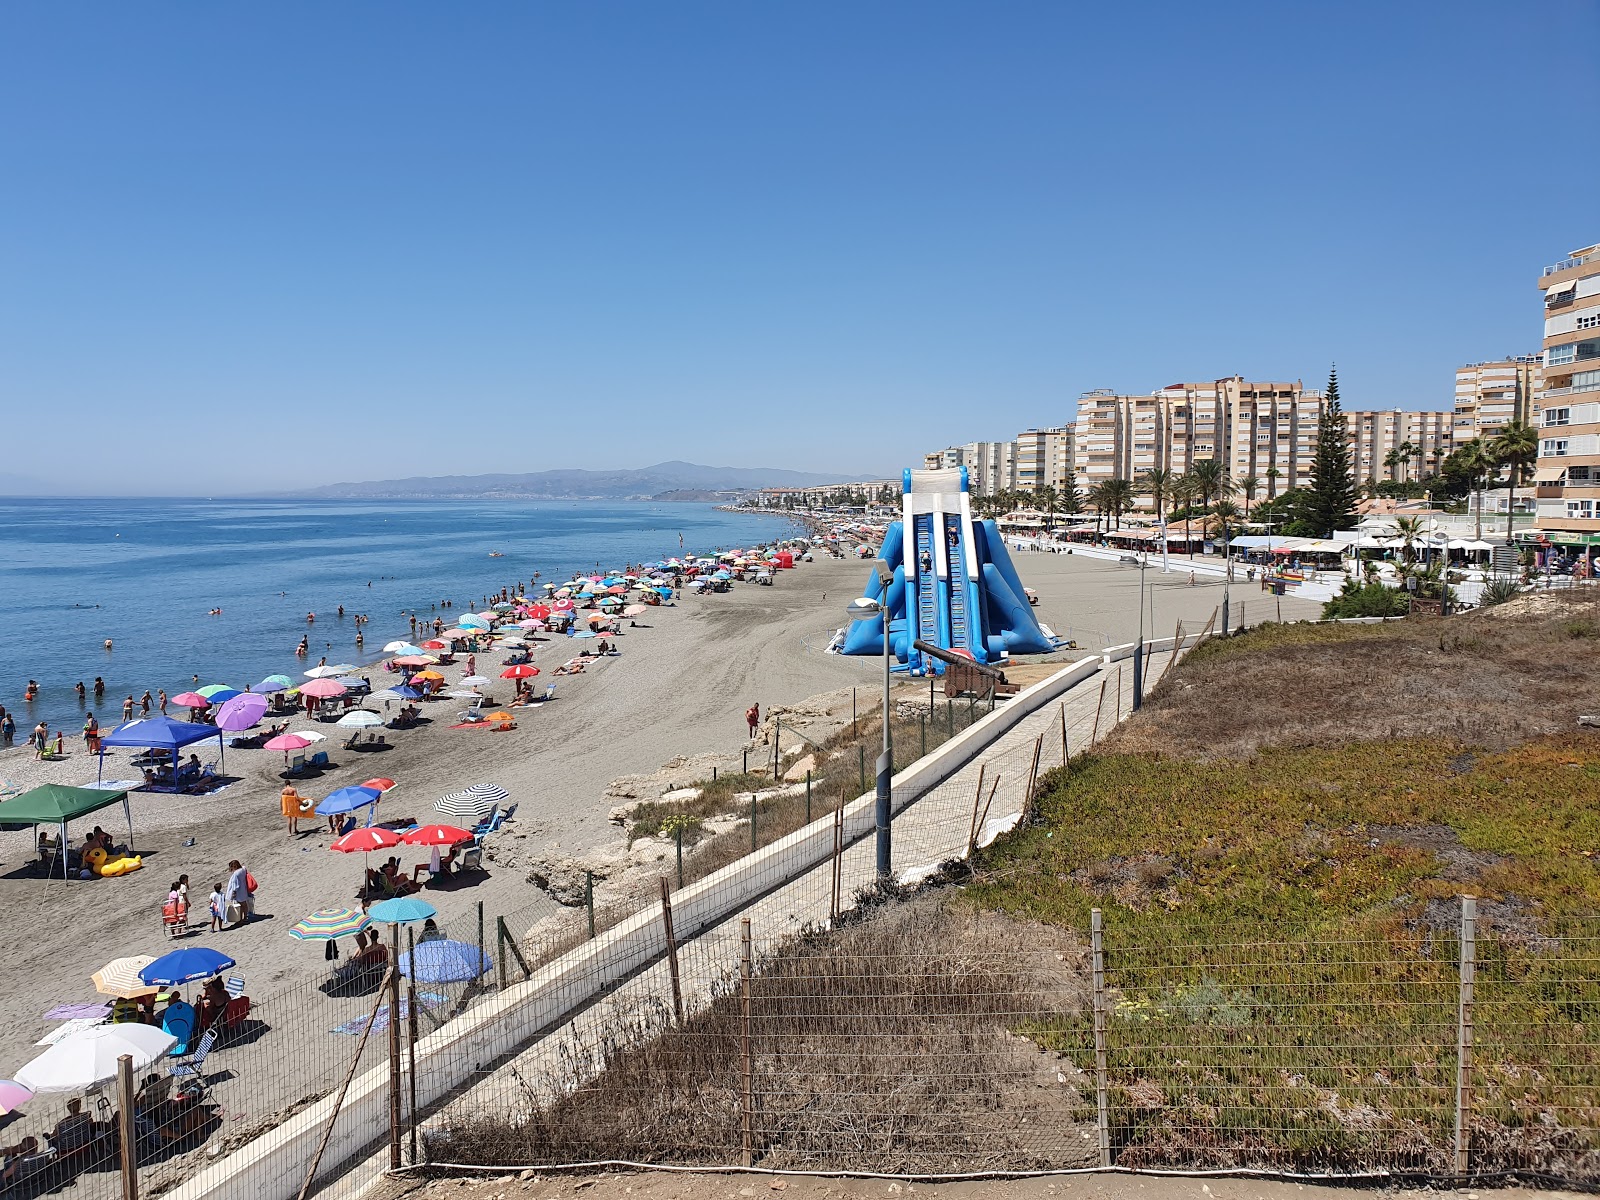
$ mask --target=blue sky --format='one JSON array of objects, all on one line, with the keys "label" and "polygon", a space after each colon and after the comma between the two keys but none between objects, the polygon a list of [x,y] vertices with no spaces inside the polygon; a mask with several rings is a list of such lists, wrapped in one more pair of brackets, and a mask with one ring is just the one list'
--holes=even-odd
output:
[{"label": "blue sky", "polygon": [[1084,389],[1140,390],[1229,374],[1320,382],[1337,359],[1347,406],[1448,406],[1457,364],[1539,347],[1539,268],[1600,237],[1600,163],[1568,142],[1600,100],[1600,72],[1575,51],[1600,36],[1595,3],[1139,5],[880,3],[270,4],[12,4],[0,11],[0,406],[11,451],[0,471],[73,493],[208,494],[402,475],[644,465],[664,459],[880,474],[917,460],[925,449],[1067,419]]}]

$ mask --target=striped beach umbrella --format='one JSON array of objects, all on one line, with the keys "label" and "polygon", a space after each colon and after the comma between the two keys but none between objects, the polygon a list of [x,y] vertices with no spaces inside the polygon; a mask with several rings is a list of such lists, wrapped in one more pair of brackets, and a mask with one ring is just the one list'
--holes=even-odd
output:
[{"label": "striped beach umbrella", "polygon": [[487,818],[496,808],[509,800],[509,795],[503,788],[491,783],[480,783],[458,792],[447,795],[436,802],[435,808],[445,815],[475,824]]},{"label": "striped beach umbrella", "polygon": [[349,937],[370,927],[371,921],[367,915],[349,908],[336,908],[317,911],[290,927],[288,935],[298,940],[334,940],[345,937]]},{"label": "striped beach umbrella", "polygon": [[91,975],[97,992],[106,995],[134,998],[154,992],[157,988],[144,982],[140,977],[140,971],[155,961],[154,956],[139,955],[115,959]]}]

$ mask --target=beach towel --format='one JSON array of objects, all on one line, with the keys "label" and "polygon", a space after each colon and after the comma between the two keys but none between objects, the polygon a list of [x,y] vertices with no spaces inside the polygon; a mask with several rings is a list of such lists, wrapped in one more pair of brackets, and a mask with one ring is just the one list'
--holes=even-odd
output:
[{"label": "beach towel", "polygon": [[[432,991],[421,991],[416,994],[420,1011],[432,1010],[448,1002],[448,996]],[[349,1036],[360,1036],[368,1024],[368,1017],[362,1016],[331,1029],[332,1033]],[[373,1032],[380,1032],[388,1029],[390,1006],[384,1003],[378,1009],[372,1024]],[[409,996],[402,996],[399,1008],[401,1021],[410,1020]]]}]

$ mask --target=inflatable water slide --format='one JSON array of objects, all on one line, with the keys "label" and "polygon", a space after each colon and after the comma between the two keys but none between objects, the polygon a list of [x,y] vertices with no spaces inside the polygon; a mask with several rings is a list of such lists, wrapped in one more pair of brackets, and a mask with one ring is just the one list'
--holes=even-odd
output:
[{"label": "inflatable water slide", "polygon": [[[1037,622],[995,522],[972,519],[966,467],[935,470],[906,470],[903,475],[902,519],[887,528],[880,556],[894,574],[886,589],[873,574],[863,594],[886,603],[891,653],[914,674],[943,673],[943,662],[913,648],[917,640],[993,665],[1014,654],[1050,653],[1057,645]],[[854,621],[847,634],[841,653],[856,655],[882,655],[883,619]]]}]

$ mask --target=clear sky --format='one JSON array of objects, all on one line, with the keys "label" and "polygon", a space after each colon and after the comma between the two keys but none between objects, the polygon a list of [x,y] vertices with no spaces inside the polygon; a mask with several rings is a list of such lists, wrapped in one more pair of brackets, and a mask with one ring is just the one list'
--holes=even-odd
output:
[{"label": "clear sky", "polygon": [[1085,389],[1140,390],[1229,374],[1320,383],[1336,359],[1347,406],[1448,407],[1456,365],[1539,347],[1539,269],[1600,236],[1600,160],[1573,141],[1600,103],[1600,6],[1589,0],[1536,3],[1140,4],[878,2],[674,3],[84,3],[5,4],[0,16],[0,492],[22,475],[64,492],[230,493],[395,475],[646,465],[666,458],[882,475],[939,446],[1067,420]]}]

